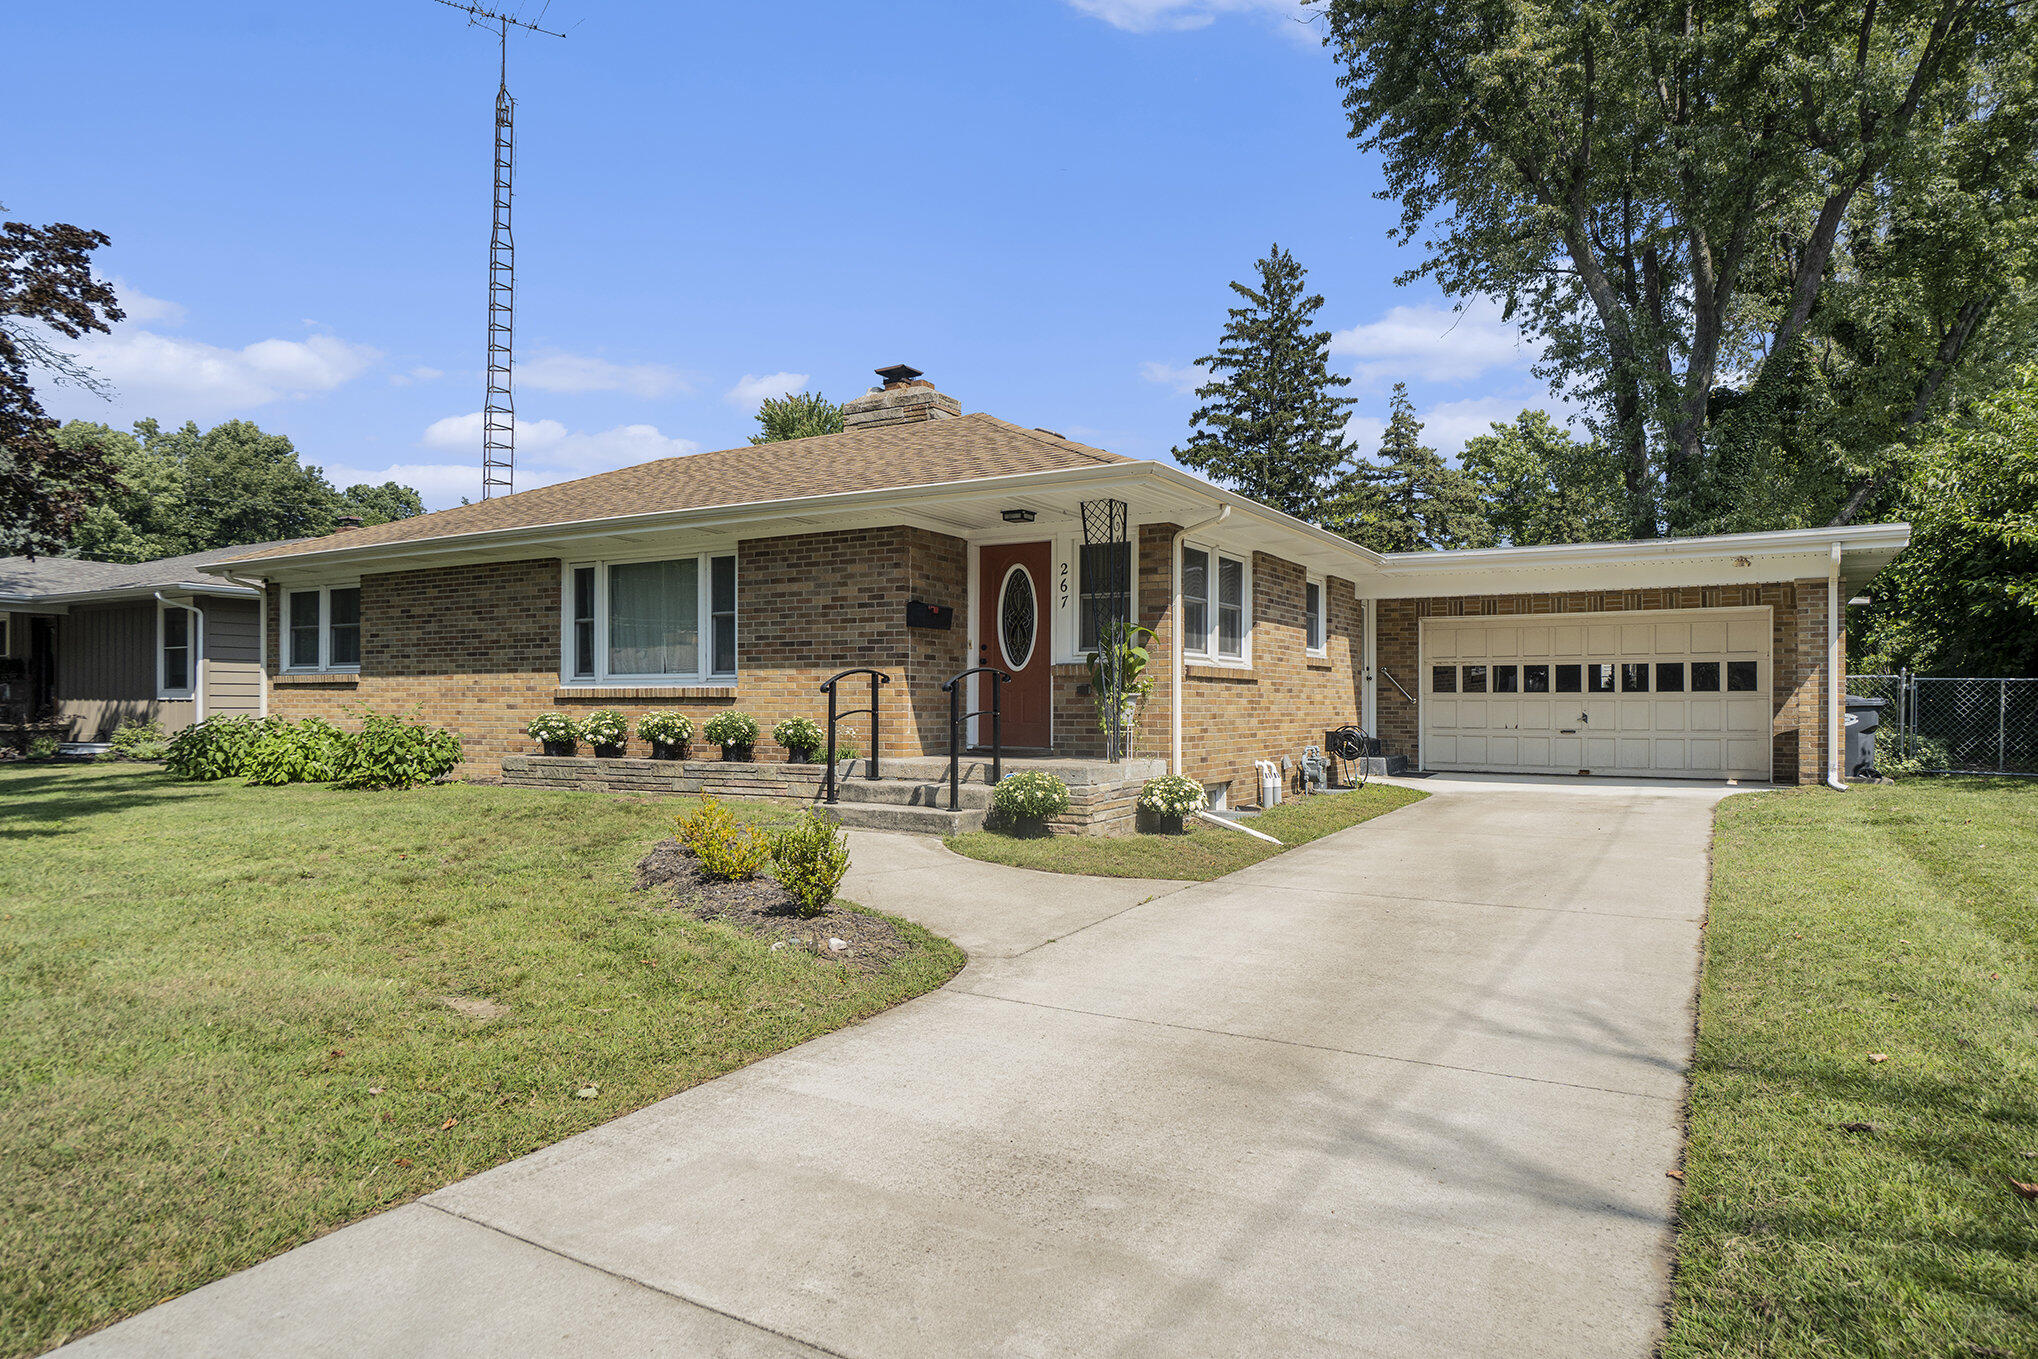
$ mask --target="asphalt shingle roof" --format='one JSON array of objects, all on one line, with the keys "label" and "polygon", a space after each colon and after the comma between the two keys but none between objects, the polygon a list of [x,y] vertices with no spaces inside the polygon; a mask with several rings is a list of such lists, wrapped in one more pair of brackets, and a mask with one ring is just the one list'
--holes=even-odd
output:
[{"label": "asphalt shingle roof", "polygon": [[220,579],[199,572],[198,567],[316,539],[238,545],[135,564],[110,563],[52,556],[0,558],[0,596],[35,596],[126,589],[159,589],[183,586],[218,589]]},{"label": "asphalt shingle roof", "polygon": [[[765,502],[851,492],[934,485],[1073,467],[1134,461],[1048,433],[976,413],[952,418],[892,425],[669,458],[345,533],[346,547],[407,543],[454,535],[592,521],[628,515]],[[243,552],[241,559],[276,558],[335,546],[328,536]]]}]

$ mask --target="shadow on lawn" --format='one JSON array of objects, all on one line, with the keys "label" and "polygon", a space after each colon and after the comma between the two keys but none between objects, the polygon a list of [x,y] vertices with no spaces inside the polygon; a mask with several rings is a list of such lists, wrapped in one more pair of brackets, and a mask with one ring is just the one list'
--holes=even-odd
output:
[{"label": "shadow on lawn", "polygon": [[123,779],[87,779],[79,777],[80,770],[43,765],[33,774],[0,773],[0,836],[54,836],[81,830],[85,818],[215,796],[206,785],[181,783],[164,774],[141,772]]}]

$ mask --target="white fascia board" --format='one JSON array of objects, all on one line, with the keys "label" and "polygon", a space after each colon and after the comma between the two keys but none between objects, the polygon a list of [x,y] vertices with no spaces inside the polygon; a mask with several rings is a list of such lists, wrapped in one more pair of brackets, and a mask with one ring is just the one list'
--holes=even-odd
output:
[{"label": "white fascia board", "polygon": [[1677,539],[1391,554],[1384,572],[1360,588],[1375,598],[1661,588],[1760,583],[1824,577],[1834,544],[1863,565],[1879,569],[1909,541],[1908,524],[1884,524]]},{"label": "white fascia board", "polygon": [[1030,491],[1118,492],[1129,497],[1145,486],[1211,506],[1227,504],[1292,545],[1308,565],[1327,565],[1332,573],[1356,578],[1376,572],[1382,557],[1341,537],[1160,463],[1137,462],[1057,469],[974,480],[603,518],[355,546],[341,544],[315,551],[216,563],[197,568],[210,575],[266,579],[327,572],[342,566],[358,571],[363,563],[384,560],[405,563],[457,555],[477,560],[508,559],[531,549],[570,551],[577,542],[662,531],[727,532],[788,520],[804,521],[786,532],[809,532],[826,528],[815,520],[896,510],[901,523],[945,505],[1003,501]]},{"label": "white fascia board", "polygon": [[48,609],[61,610],[89,604],[156,599],[158,594],[181,597],[191,596],[257,598],[261,592],[248,587],[207,581],[168,585],[130,586],[93,591],[78,591],[25,596],[0,597],[0,603],[26,610]]}]

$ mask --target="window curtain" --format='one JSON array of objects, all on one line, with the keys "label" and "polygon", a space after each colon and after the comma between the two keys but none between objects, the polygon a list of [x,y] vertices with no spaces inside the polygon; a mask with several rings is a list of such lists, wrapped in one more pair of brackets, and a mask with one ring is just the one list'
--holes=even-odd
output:
[{"label": "window curtain", "polygon": [[693,675],[699,672],[699,630],[698,563],[692,558],[678,561],[622,564],[609,567],[609,672],[622,675]]}]

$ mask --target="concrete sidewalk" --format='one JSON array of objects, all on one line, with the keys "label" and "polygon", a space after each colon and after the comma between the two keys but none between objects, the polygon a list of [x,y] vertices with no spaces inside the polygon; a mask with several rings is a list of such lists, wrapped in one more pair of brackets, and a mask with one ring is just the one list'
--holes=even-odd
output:
[{"label": "concrete sidewalk", "polygon": [[1683,1068],[1688,1060],[1711,805],[1724,791],[1428,784],[1428,800],[1209,884],[1096,884],[960,862],[928,844],[865,856],[851,895],[979,944],[974,962],[951,986],[289,1253],[79,1342],[80,1354],[1266,1355],[1647,1356],[1665,1294]]}]

